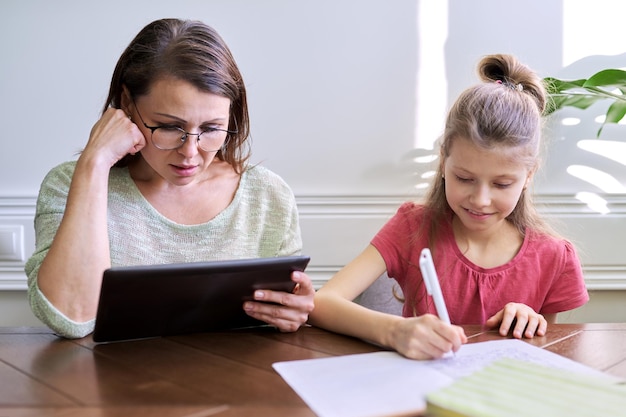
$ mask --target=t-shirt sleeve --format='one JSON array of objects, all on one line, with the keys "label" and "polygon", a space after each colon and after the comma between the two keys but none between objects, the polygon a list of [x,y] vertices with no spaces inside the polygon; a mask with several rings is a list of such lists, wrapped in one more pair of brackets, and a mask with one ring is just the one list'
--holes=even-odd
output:
[{"label": "t-shirt sleeve", "polygon": [[410,201],[401,205],[394,216],[384,225],[374,237],[370,243],[379,251],[385,262],[387,270],[387,274],[390,278],[394,278],[401,284],[401,280],[407,275],[406,270],[408,263],[408,255],[411,246],[410,241],[414,234],[415,225],[418,220],[419,215],[417,212],[418,206]]},{"label": "t-shirt sleeve", "polygon": [[562,256],[562,266],[560,274],[556,277],[544,302],[540,313],[545,314],[552,314],[566,311],[574,309],[583,305],[590,299],[586,287],[581,264],[575,249],[570,242],[564,241]]}]

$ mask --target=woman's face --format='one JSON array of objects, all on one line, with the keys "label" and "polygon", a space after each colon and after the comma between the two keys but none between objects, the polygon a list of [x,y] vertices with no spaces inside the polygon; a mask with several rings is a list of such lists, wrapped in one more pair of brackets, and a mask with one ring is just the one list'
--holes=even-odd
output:
[{"label": "woman's face", "polygon": [[487,150],[477,147],[469,140],[462,138],[456,138],[452,144],[449,155],[444,162],[445,191],[447,202],[467,230],[476,232],[485,231],[492,231],[499,227],[515,208],[522,192],[532,177],[532,172],[516,158],[516,154],[520,149],[503,147],[492,150]]},{"label": "woman's face", "polygon": [[[145,136],[147,144],[140,152],[145,161],[160,178],[174,185],[183,185],[199,182],[211,176],[208,169],[227,137],[227,133],[222,131],[216,143],[213,139],[212,151],[202,150],[199,146],[199,141],[208,140],[208,135],[204,134],[198,138],[197,134],[211,128],[228,129],[230,106],[230,98],[198,90],[195,86],[185,81],[171,77],[167,77],[158,80],[152,85],[148,94],[136,98],[131,113],[132,118]],[[175,127],[190,133],[182,146],[176,149],[164,150],[157,148],[152,140],[153,133],[143,123],[151,127],[162,126],[159,130],[171,130]]]}]

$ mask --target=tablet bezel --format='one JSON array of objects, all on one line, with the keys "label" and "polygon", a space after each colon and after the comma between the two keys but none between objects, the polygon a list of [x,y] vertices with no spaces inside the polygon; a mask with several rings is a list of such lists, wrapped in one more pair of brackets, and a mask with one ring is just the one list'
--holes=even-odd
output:
[{"label": "tablet bezel", "polygon": [[281,257],[133,266],[109,268],[104,272],[96,318],[93,340],[98,343],[128,340],[267,325],[245,314],[243,308],[244,300],[251,300],[256,289],[262,289],[293,292],[295,285],[290,276],[293,271],[304,271],[310,259],[307,255]]}]

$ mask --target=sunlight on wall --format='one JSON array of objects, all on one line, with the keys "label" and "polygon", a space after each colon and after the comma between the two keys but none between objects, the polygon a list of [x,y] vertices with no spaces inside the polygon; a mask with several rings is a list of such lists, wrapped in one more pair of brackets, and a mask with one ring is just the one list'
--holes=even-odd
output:
[{"label": "sunlight on wall", "polygon": [[[442,132],[446,111],[447,85],[445,63],[445,44],[448,34],[448,15],[447,2],[429,1],[419,1],[417,10],[418,46],[417,56],[418,60],[416,102],[417,114],[415,120],[415,149],[433,150],[435,142]],[[429,164],[438,157],[426,151],[424,156],[415,157],[414,161],[419,164]],[[429,171],[421,174],[420,178],[425,181],[418,181],[415,187],[419,189],[427,188],[428,179],[434,175],[434,171]]]},{"label": "sunlight on wall", "polygon": [[[418,190],[426,188],[434,172],[429,168],[437,158],[437,154],[433,152],[435,142],[442,132],[447,108],[447,88],[445,52],[445,46],[448,35],[448,2],[428,1],[418,1],[417,11],[418,67],[416,77],[416,113],[414,131],[414,144],[415,152],[412,159],[417,165],[418,180],[415,186]],[[625,50],[623,36],[616,36],[622,26],[623,17],[626,13],[626,3],[622,0],[594,0],[593,10],[610,10],[610,13],[603,13],[601,18],[590,17],[589,0],[563,0],[563,41],[562,62],[564,68],[593,56],[612,56],[623,54]],[[586,204],[590,209],[599,213],[609,213],[607,202],[601,197],[602,193],[613,194],[626,192],[626,186],[615,177],[600,167],[578,164],[567,167],[567,172],[570,176],[584,182],[597,189],[597,193],[588,190],[577,193],[576,198]],[[588,138],[574,138],[579,149],[587,153],[598,155],[626,166],[626,143]],[[565,126],[576,126],[582,123],[581,118],[567,117],[560,122]],[[603,118],[594,119],[600,129]]]},{"label": "sunlight on wall", "polygon": [[583,180],[592,184],[607,194],[620,194],[625,192],[626,188],[621,182],[611,175],[595,168],[583,165],[568,165],[567,171],[570,175]]},{"label": "sunlight on wall", "polygon": [[[624,50],[623,36],[615,36],[616,28],[623,28],[623,17],[626,11],[626,3],[621,0],[594,0],[592,9],[610,11],[606,13],[601,13],[601,18],[590,17],[589,0],[570,0],[563,2],[563,67],[568,66],[586,57],[599,55],[608,56],[623,54]],[[567,173],[594,186],[606,193],[624,193],[626,189],[624,185],[610,174],[599,169],[580,165],[572,165],[567,168]],[[578,140],[577,146],[586,151],[626,165],[626,143],[593,139]],[[603,214],[610,213],[606,201],[596,193],[588,192],[579,192],[575,197],[585,203],[592,210]],[[580,124],[580,119],[564,119],[562,123],[569,126]],[[594,119],[598,126],[604,121],[604,115]]]},{"label": "sunlight on wall", "polygon": [[585,192],[580,192],[576,194],[576,198],[581,201],[587,204],[588,207],[593,211],[597,212],[601,214],[606,214],[610,212],[607,206],[607,201],[602,198],[595,193]]},{"label": "sunlight on wall", "polygon": [[448,34],[448,17],[447,2],[432,2],[420,1],[417,8],[418,16],[418,46],[417,57],[418,61],[417,82],[417,113],[415,131],[415,148],[432,149],[436,139],[441,133],[446,112],[447,84],[445,62],[445,44]]},{"label": "sunlight on wall", "polygon": [[597,154],[614,161],[623,164],[621,165],[626,165],[626,143],[624,142],[612,141],[596,139],[589,140],[580,140],[577,144],[578,147],[589,152]]},{"label": "sunlight on wall", "polygon": [[[567,66],[580,59],[594,55],[615,55],[624,53],[624,38],[615,39],[616,28],[623,28],[623,20],[626,9],[626,3],[622,0],[594,0],[591,11],[589,0],[568,0],[563,2],[563,67]],[[622,12],[617,12],[620,8]]]},{"label": "sunlight on wall", "polygon": [[582,122],[581,121],[579,118],[569,117],[567,118],[562,119],[561,123],[566,126],[573,126],[578,125]]}]

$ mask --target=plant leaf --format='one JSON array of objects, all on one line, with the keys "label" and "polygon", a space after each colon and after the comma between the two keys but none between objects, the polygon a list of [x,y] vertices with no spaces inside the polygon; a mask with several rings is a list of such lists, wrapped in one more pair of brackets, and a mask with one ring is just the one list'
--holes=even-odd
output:
[{"label": "plant leaf", "polygon": [[570,90],[574,90],[583,88],[584,83],[588,80],[584,79],[574,80],[561,80],[556,78],[550,77],[546,77],[544,80],[548,94],[552,95],[564,92]]},{"label": "plant leaf", "polygon": [[589,107],[598,101],[606,99],[605,97],[597,95],[585,94],[565,94],[551,95],[546,109],[545,114],[550,114],[564,107],[575,107],[583,110]]},{"label": "plant leaf", "polygon": [[626,71],[617,69],[607,69],[596,73],[584,82],[583,87],[614,87],[623,88],[626,84]]},{"label": "plant leaf", "polygon": [[609,107],[607,111],[605,120],[600,128],[597,133],[597,137],[599,137],[601,133],[604,126],[608,123],[619,123],[623,119],[626,114],[626,102],[616,101]]},{"label": "plant leaf", "polygon": [[612,104],[607,111],[605,123],[619,123],[623,119],[626,114],[626,102],[617,101]]},{"label": "plant leaf", "polygon": [[569,80],[562,80],[547,76],[544,81],[549,98],[544,115],[548,115],[564,107],[574,107],[582,110],[586,109],[596,102],[609,99],[613,101],[606,114],[605,120],[597,133],[598,138],[607,123],[617,123],[624,119],[626,112],[626,71],[619,69],[606,69],[593,74],[589,79]]}]

